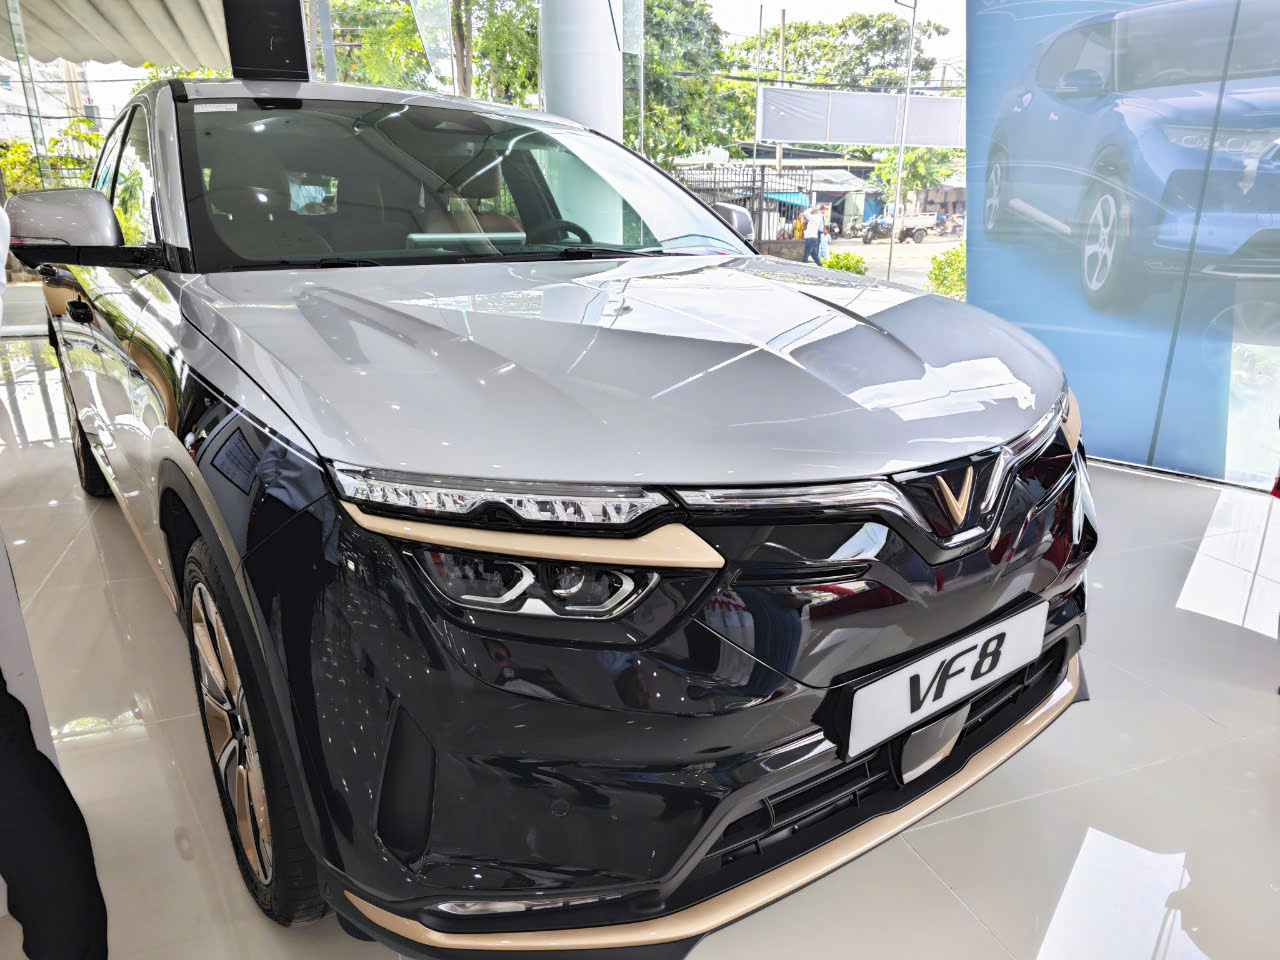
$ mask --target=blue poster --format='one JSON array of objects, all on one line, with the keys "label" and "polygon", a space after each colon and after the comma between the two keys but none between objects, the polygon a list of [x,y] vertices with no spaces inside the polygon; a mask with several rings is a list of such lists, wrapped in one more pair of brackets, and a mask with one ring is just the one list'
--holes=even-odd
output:
[{"label": "blue poster", "polygon": [[968,12],[968,299],[1029,329],[1058,354],[1082,406],[1090,454],[1269,487],[1280,462],[1280,90],[1280,0],[1173,0],[1169,2],[1057,0],[970,0]]}]

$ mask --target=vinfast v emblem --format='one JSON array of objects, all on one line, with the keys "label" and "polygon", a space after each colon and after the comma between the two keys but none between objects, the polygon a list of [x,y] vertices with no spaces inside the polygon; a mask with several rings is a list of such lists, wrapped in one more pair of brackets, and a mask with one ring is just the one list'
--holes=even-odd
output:
[{"label": "vinfast v emblem", "polygon": [[953,492],[944,475],[940,474],[934,477],[943,504],[957,528],[961,528],[968,513],[973,490],[974,472],[973,466],[969,465],[965,471],[959,492]]}]

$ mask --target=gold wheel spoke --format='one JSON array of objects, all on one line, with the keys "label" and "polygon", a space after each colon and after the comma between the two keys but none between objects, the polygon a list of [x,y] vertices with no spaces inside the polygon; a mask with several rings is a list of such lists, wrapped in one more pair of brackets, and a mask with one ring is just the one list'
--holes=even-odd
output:
[{"label": "gold wheel spoke", "polygon": [[204,719],[209,735],[212,752],[215,757],[222,758],[228,746],[232,741],[233,735],[230,717],[225,709],[206,693],[202,696],[204,708]]},{"label": "gold wheel spoke", "polygon": [[248,784],[248,777],[243,766],[237,766],[235,773],[234,792],[234,810],[242,848],[254,872],[260,879],[264,878],[255,838]]}]

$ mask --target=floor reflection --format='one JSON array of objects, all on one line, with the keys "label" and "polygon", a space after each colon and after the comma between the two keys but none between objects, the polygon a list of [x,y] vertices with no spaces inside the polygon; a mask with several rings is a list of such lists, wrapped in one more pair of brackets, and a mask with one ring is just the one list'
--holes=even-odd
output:
[{"label": "floor reflection", "polygon": [[1225,489],[1220,493],[1204,537],[1196,547],[1196,554],[1177,599],[1177,608],[1243,627],[1274,639],[1280,635],[1280,506],[1280,500],[1241,490]]},{"label": "floor reflection", "polygon": [[1186,853],[1157,853],[1089,826],[1037,955],[1037,960],[1079,960],[1091,957],[1114,957],[1191,960],[1205,957],[1181,928],[1182,916],[1175,905],[1178,893],[1189,884]]}]

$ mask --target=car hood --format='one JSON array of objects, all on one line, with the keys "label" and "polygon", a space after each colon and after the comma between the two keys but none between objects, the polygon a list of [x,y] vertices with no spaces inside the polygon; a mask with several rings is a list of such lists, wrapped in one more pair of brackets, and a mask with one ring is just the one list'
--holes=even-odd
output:
[{"label": "car hood", "polygon": [[982,450],[1023,433],[1048,409],[1063,388],[1063,374],[1047,348],[1019,329],[972,306],[855,276],[762,257],[674,256],[646,258],[235,272],[198,277],[184,287],[184,313],[270,394],[325,458],[369,466],[453,476],[616,483],[746,484],[841,480],[912,469]]},{"label": "car hood", "polygon": [[[1130,104],[1155,115],[1167,122],[1211,126],[1218,106],[1219,83],[1180,84],[1134,91],[1122,95]],[[1223,95],[1220,127],[1232,129],[1250,129],[1275,126],[1280,120],[1280,84],[1276,76],[1234,78],[1228,81]]]}]

